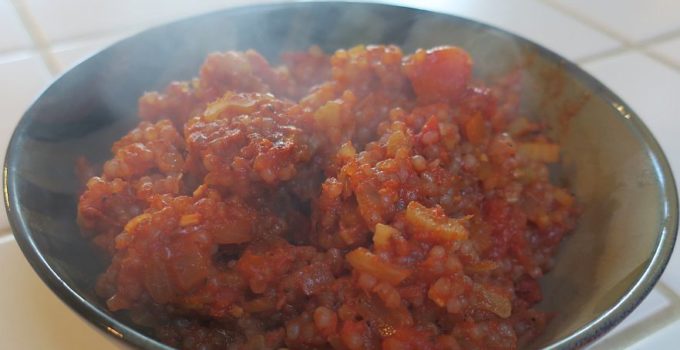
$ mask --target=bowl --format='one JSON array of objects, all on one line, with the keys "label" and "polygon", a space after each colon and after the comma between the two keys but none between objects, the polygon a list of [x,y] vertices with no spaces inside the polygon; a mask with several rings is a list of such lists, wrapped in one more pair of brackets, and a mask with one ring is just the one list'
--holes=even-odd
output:
[{"label": "bowl", "polygon": [[390,43],[400,45],[405,52],[449,43],[468,49],[476,63],[475,76],[489,78],[515,69],[523,80],[522,113],[545,122],[563,147],[563,164],[552,174],[575,192],[583,211],[577,229],[563,242],[553,271],[542,281],[545,298],[540,307],[558,313],[547,329],[530,347],[576,348],[593,341],[615,326],[641,302],[658,280],[672,252],[676,236],[678,217],[677,192],[669,165],[657,142],[629,106],[593,77],[560,56],[525,39],[487,25],[454,16],[389,5],[338,2],[263,5],[238,8],[206,14],[151,29],[119,42],[82,62],[53,82],[32,104],[16,128],[8,149],[4,172],[4,191],[7,210],[17,242],[39,276],[64,302],[99,329],[134,346],[150,349],[167,349],[144,329],[135,326],[123,315],[110,312],[92,290],[96,277],[105,267],[105,263],[79,234],[75,211],[79,192],[73,164],[78,156],[101,161],[110,155],[110,144],[136,125],[136,100],[144,91],[160,89],[171,81],[193,77],[205,56],[212,51],[254,48],[273,61],[281,51],[307,48],[315,43],[327,52],[364,43]]}]

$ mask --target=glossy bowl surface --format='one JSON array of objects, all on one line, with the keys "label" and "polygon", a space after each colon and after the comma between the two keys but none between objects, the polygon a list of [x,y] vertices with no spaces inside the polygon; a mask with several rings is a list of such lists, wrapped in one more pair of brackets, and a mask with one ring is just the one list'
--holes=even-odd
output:
[{"label": "glossy bowl surface", "polygon": [[97,275],[105,268],[103,261],[80,235],[75,220],[78,186],[74,170],[75,158],[82,155],[98,162],[110,156],[110,144],[136,124],[136,100],[144,91],[161,89],[172,80],[192,78],[208,52],[254,48],[274,61],[282,51],[301,49],[316,44],[328,52],[365,43],[388,43],[400,45],[407,54],[417,48],[448,44],[460,45],[471,53],[476,64],[475,75],[486,78],[520,68],[524,91],[523,114],[546,121],[563,147],[563,164],[554,174],[574,191],[584,210],[578,228],[562,245],[555,268],[543,281],[545,299],[540,307],[558,312],[545,334],[530,347],[577,348],[601,336],[628,315],[653,288],[669,259],[675,242],[678,216],[676,187],[667,161],[657,142],[635,113],[611,91],[575,65],[548,50],[502,30],[462,18],[407,8],[373,4],[323,2],[266,5],[230,9],[190,18],[151,29],[120,42],[77,65],[51,84],[35,101],[19,123],[10,142],[4,169],[4,196],[15,237],[32,266],[48,286],[74,310],[102,330],[139,348],[166,349],[143,329],[134,327],[124,315],[110,313],[92,290]]}]

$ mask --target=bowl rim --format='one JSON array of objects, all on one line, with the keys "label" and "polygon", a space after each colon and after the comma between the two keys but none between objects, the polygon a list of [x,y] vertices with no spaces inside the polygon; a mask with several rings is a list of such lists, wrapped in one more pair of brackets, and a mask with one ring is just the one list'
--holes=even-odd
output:
[{"label": "bowl rim", "polygon": [[640,277],[617,302],[598,317],[583,325],[572,333],[553,342],[546,348],[555,349],[567,349],[578,348],[594,341],[618,324],[639,305],[650,292],[663,273],[672,254],[677,236],[678,222],[678,195],[675,182],[669,162],[658,142],[637,114],[619,97],[601,82],[567,59],[547,48],[521,36],[486,23],[451,14],[406,6],[375,2],[337,1],[330,0],[313,2],[276,2],[219,9],[175,20],[148,28],[116,42],[82,60],[57,76],[34,99],[15,128],[7,148],[3,171],[3,186],[5,207],[14,236],[20,248],[32,267],[42,280],[62,301],[79,315],[95,325],[97,329],[127,344],[148,349],[169,350],[173,348],[139,332],[134,328],[111,317],[81,296],[58,275],[47,262],[38,248],[21,210],[17,192],[16,167],[20,151],[19,137],[32,119],[27,114],[54,84],[82,63],[129,40],[133,40],[149,31],[183,22],[193,21],[203,16],[246,11],[268,11],[292,7],[300,9],[329,6],[361,6],[379,8],[401,8],[420,15],[446,17],[465,24],[477,26],[486,30],[498,33],[511,40],[527,46],[548,60],[559,64],[578,81],[594,91],[615,110],[619,117],[626,119],[632,129],[648,148],[657,173],[661,175],[660,188],[664,198],[663,217],[653,253],[644,266],[644,270]]}]

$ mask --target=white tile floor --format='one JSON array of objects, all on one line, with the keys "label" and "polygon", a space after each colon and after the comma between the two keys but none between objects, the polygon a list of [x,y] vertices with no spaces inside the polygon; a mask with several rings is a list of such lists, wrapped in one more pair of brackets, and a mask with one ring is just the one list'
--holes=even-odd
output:
[{"label": "white tile floor", "polygon": [[654,53],[663,58],[677,67],[680,67],[680,36],[678,36],[673,39],[667,40],[655,45],[651,46],[649,49],[650,52]]},{"label": "white tile floor", "polygon": [[28,48],[32,45],[30,36],[22,23],[12,4],[7,1],[0,1],[0,23],[2,23],[2,30],[3,34],[0,38],[0,52],[6,52],[14,50],[24,49]]},{"label": "white tile floor", "polygon": [[[118,342],[105,336],[87,324],[51,293],[34,272],[15,243],[8,240],[12,236],[6,236],[5,240],[0,237],[0,266],[12,266],[0,275],[0,282],[2,286],[21,286],[25,288],[9,288],[3,287],[0,293],[0,309],[3,315],[0,319],[0,349],[92,349],[105,350],[124,349]],[[34,332],[39,329],[39,333]]]},{"label": "white tile floor", "polygon": [[673,0],[613,0],[609,1],[603,0],[551,0],[549,1],[560,5],[563,9],[576,17],[601,30],[616,36],[630,43],[646,40],[680,30],[680,2]]},{"label": "white tile floor", "polygon": [[[495,25],[531,39],[577,62],[623,97],[641,116],[659,140],[669,157],[676,174],[680,174],[680,74],[680,0],[435,0],[424,2],[413,0],[380,0],[397,4],[425,8],[459,15]],[[242,5],[253,1],[205,0],[200,2],[179,0],[0,0],[0,157],[4,158],[4,151],[14,125],[30,102],[56,75],[91,54],[117,40],[149,26],[222,7]],[[0,285],[14,288],[0,287],[0,348],[17,349],[61,349],[84,348],[115,348],[112,342],[94,331],[58,301],[30,271],[11,237],[6,217],[3,212],[0,216],[0,266],[12,266],[11,273],[2,274]],[[604,349],[628,347],[638,349],[675,349],[680,325],[680,258],[677,253],[673,258],[661,282],[642,306],[611,334],[591,348]],[[31,336],[31,325],[37,324],[43,333]],[[33,312],[35,305],[44,306],[49,313]],[[641,340],[642,335],[653,334]]]},{"label": "white tile floor", "polygon": [[[505,29],[525,37],[547,47],[564,56],[573,60],[589,56],[597,52],[609,50],[619,47],[621,43],[607,34],[598,31],[542,2],[533,0],[512,0],[508,1],[490,0],[437,0],[420,2],[408,0],[398,0],[388,2],[396,3],[413,6],[416,2],[423,8],[457,15],[473,19]],[[577,38],[582,40],[573,40]]]}]

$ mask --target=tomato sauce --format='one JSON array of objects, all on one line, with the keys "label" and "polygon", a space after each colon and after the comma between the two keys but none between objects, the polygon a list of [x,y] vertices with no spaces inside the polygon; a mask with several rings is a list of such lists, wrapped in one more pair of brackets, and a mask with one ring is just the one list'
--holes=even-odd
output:
[{"label": "tomato sauce", "polygon": [[472,77],[473,59],[461,48],[445,46],[404,55],[397,46],[359,46],[326,55],[317,48],[282,54],[282,64],[274,67],[256,51],[215,53],[208,56],[195,80],[171,83],[163,92],[148,92],[139,99],[140,124],[112,145],[113,157],[104,164],[100,176],[90,178],[78,204],[78,221],[83,233],[111,259],[95,286],[111,311],[125,311],[136,324],[153,329],[158,339],[172,346],[187,349],[515,349],[539,335],[551,317],[534,306],[543,299],[538,281],[551,268],[560,240],[573,228],[578,213],[572,193],[549,180],[548,164],[559,162],[560,147],[546,136],[543,126],[518,115],[518,81],[480,82]]}]

